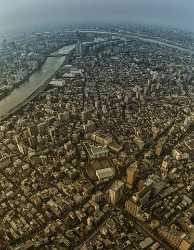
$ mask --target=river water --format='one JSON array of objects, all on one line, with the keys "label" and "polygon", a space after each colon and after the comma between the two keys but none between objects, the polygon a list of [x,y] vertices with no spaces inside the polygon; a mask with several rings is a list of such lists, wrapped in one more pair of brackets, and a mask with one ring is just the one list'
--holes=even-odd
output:
[{"label": "river water", "polygon": [[194,50],[188,48],[184,48],[178,45],[172,44],[171,45],[170,41],[168,42],[169,41],[164,42],[157,39],[144,37],[143,35],[139,34],[134,34],[130,32],[123,31],[115,33],[115,32],[102,31],[88,30],[82,30],[79,32],[87,33],[104,34],[104,35],[109,34],[116,37],[120,37],[125,38],[125,40],[132,38],[143,41],[144,42],[152,43],[167,47],[171,48],[176,49],[183,52],[194,55]]},{"label": "river water", "polygon": [[[6,97],[2,100],[0,102],[0,119],[8,114],[12,110],[27,99],[29,97],[40,87],[47,81],[51,78],[54,73],[62,66],[65,60],[65,56],[61,56],[63,57],[48,57],[47,59],[41,68],[41,69],[32,74],[32,76],[19,87],[12,91],[11,94]],[[63,52],[63,54],[67,54],[76,46],[72,45],[68,45],[70,46],[66,46],[58,51],[57,52],[59,53]]]}]

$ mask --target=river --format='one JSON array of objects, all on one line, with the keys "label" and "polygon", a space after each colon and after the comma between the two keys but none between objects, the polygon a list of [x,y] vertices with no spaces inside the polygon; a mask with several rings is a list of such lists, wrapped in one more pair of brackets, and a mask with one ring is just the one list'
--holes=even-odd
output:
[{"label": "river", "polygon": [[[2,100],[0,102],[0,119],[1,119],[7,115],[19,105],[22,103],[27,99],[37,90],[49,80],[58,69],[62,66],[64,62],[66,57],[62,56],[63,57],[48,57],[47,59],[40,69],[31,75],[31,77],[26,81],[18,88],[14,89],[10,94]],[[72,45],[68,45],[56,52],[60,53],[63,52],[63,54],[67,54],[76,46]]]},{"label": "river", "polygon": [[171,44],[170,41],[161,41],[157,39],[152,38],[148,38],[141,34],[133,34],[132,32],[122,31],[116,33],[114,32],[103,31],[87,30],[80,30],[80,32],[87,33],[105,34],[107,34],[112,35],[116,37],[125,38],[126,40],[132,38],[143,41],[143,42],[152,43],[158,44],[158,45],[167,47],[171,48],[176,49],[183,52],[194,55],[194,50],[187,48],[182,47],[179,45]]}]

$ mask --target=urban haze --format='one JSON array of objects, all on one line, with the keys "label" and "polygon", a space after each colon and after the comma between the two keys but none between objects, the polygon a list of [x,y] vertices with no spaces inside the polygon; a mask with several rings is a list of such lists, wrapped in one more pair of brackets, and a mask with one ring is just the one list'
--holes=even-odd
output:
[{"label": "urban haze", "polygon": [[112,22],[116,23],[121,22],[130,22],[163,25],[168,26],[172,26],[194,31],[193,22],[194,24],[194,2],[191,0],[121,0],[70,0],[39,0],[20,0],[16,1],[8,0],[0,0],[1,7],[0,10],[0,31],[15,31],[13,30],[19,31],[48,26],[61,25],[74,23],[99,22]]}]

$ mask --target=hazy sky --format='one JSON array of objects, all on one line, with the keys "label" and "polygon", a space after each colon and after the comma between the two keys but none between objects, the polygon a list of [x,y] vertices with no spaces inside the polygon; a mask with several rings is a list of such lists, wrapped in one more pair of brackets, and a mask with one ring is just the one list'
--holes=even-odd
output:
[{"label": "hazy sky", "polygon": [[194,0],[0,0],[0,31],[11,30],[15,30],[22,31],[43,26],[74,23],[80,23],[92,21],[96,21],[117,22],[122,21],[140,23],[157,24],[168,25],[188,29],[194,31]]}]

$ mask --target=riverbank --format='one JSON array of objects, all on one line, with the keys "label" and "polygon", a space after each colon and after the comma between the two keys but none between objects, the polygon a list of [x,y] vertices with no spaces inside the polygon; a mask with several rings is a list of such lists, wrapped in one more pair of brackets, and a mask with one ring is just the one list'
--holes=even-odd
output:
[{"label": "riverbank", "polygon": [[32,75],[33,74],[41,69],[42,66],[46,61],[48,57],[45,57],[43,61],[42,62],[38,64],[37,68],[36,68],[30,73],[24,77],[24,79],[14,85],[12,88],[4,90],[5,91],[0,92],[0,101],[1,101],[5,98],[10,95],[13,90],[14,92],[14,89],[18,88],[27,81],[29,80]]},{"label": "riverbank", "polygon": [[194,55],[194,48],[192,51],[192,49],[181,46],[169,40],[164,40],[157,38],[145,36],[144,34],[140,34],[134,33],[127,31],[121,31],[117,32],[101,31],[89,30],[81,30],[78,32],[97,34],[105,34],[114,36],[127,39],[127,38],[131,38],[139,40],[150,43],[158,44],[158,45],[167,47],[176,49],[180,51]]},{"label": "riverbank", "polygon": [[[29,81],[30,77],[36,72],[39,71],[46,61],[50,56],[55,57],[54,53],[59,53],[62,49],[63,51],[64,46],[63,46],[59,46],[54,52],[51,52],[44,56],[44,59],[40,62],[38,64],[36,68],[34,69],[29,73],[21,80],[18,82],[13,84],[12,88],[7,89],[4,91],[0,91],[0,101],[1,101],[9,95],[10,95],[13,90],[14,92],[14,89],[18,88],[27,81]],[[69,46],[70,45],[65,45],[65,46]],[[62,54],[61,56],[63,56]]]},{"label": "riverbank", "polygon": [[48,84],[52,79],[56,73],[54,73],[46,82],[32,93],[31,96],[29,96],[26,100],[19,104],[11,110],[5,115],[1,117],[0,118],[0,122],[2,122],[18,112],[25,106],[35,98],[42,92],[47,88]]},{"label": "riverbank", "polygon": [[[47,58],[46,62],[44,64],[39,71],[35,72],[30,78],[30,79],[23,84],[18,88],[13,90],[11,94],[0,101],[0,121],[4,120],[15,113],[16,112],[37,96],[39,92],[44,90],[45,86],[47,86],[48,82],[53,78],[56,73],[65,62],[66,58],[66,56],[61,56],[63,57],[51,58]],[[73,45],[69,45],[64,47],[68,54],[76,47]]]}]

